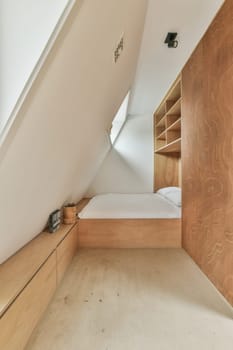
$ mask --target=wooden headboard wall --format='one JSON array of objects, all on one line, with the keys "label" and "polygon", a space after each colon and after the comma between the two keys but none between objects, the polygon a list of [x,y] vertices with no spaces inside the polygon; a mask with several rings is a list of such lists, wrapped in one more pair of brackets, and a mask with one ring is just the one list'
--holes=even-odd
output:
[{"label": "wooden headboard wall", "polygon": [[233,7],[233,0],[226,0],[223,6],[183,70],[182,75],[182,112],[183,116],[182,133],[182,163],[183,191],[183,246],[219,290],[233,306],[233,27],[232,23]]}]

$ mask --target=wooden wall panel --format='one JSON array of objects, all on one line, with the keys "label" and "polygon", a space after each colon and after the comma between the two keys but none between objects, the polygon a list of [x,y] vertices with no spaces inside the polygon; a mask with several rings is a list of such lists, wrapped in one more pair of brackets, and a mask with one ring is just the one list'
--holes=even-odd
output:
[{"label": "wooden wall panel", "polygon": [[155,154],[154,163],[154,192],[161,188],[171,186],[179,186],[179,158],[172,156],[165,155]]},{"label": "wooden wall panel", "polygon": [[223,6],[207,32],[183,70],[182,75],[183,93],[182,112],[183,116],[182,135],[182,156],[183,196],[183,246],[215,285],[233,306],[233,24],[233,0],[227,0]]},{"label": "wooden wall panel", "polygon": [[177,248],[181,247],[181,219],[81,219],[79,222],[78,247],[83,248],[169,248]]}]

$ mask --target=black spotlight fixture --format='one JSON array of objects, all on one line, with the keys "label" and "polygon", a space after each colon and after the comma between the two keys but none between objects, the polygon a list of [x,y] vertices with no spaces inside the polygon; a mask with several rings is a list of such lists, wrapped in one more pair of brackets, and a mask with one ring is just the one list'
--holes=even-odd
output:
[{"label": "black spotlight fixture", "polygon": [[177,48],[178,44],[178,43],[177,39],[176,41],[177,33],[173,32],[169,32],[167,35],[167,36],[164,43],[168,44],[168,47],[171,48]]}]

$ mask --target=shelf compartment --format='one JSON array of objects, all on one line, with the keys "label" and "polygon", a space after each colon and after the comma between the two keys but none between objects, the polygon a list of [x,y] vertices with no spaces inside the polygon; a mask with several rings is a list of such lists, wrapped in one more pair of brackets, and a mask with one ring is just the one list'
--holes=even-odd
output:
[{"label": "shelf compartment", "polygon": [[162,103],[157,110],[154,115],[155,117],[155,122],[157,123],[165,116],[166,112],[166,107],[165,103]]},{"label": "shelf compartment", "polygon": [[179,116],[180,118],[181,114],[181,96],[176,102],[169,110],[166,115],[169,116],[167,115]]},{"label": "shelf compartment", "polygon": [[166,145],[166,140],[158,140],[157,138],[156,143],[156,144],[159,149],[165,147]]},{"label": "shelf compartment", "polygon": [[169,98],[168,96],[167,100],[171,100],[175,102],[181,97],[181,82],[179,79],[176,84],[172,89],[169,94]]},{"label": "shelf compartment", "polygon": [[163,130],[159,135],[158,133],[157,140],[166,140],[166,130]]},{"label": "shelf compartment", "polygon": [[165,106],[166,114],[176,102],[177,100],[176,101],[170,100],[166,100],[165,102]]},{"label": "shelf compartment", "polygon": [[169,144],[174,141],[181,138],[181,130],[167,130],[166,132],[167,136],[166,141],[167,139],[167,144]]},{"label": "shelf compartment", "polygon": [[161,126],[163,127],[156,127],[155,130],[155,136],[157,137],[162,133],[165,131],[165,126]]},{"label": "shelf compartment", "polygon": [[163,154],[170,153],[176,153],[180,154],[181,152],[181,138],[177,139],[172,142],[163,146],[159,146],[158,144],[159,148],[154,152],[157,153]]},{"label": "shelf compartment", "polygon": [[165,129],[166,125],[166,115],[164,115],[159,121],[158,123],[157,121],[156,127],[164,127]]},{"label": "shelf compartment", "polygon": [[180,130],[181,128],[181,118],[180,116],[172,115],[168,115],[167,118],[167,130]]},{"label": "shelf compartment", "polygon": [[165,117],[166,113],[164,112],[163,114],[159,115],[155,115],[156,124],[157,124]]}]

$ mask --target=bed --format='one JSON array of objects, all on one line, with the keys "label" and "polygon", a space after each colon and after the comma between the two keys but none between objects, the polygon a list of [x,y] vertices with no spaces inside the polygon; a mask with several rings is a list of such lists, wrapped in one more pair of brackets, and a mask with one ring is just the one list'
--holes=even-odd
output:
[{"label": "bed", "polygon": [[100,248],[170,248],[181,247],[181,190],[172,186],[158,191],[157,193],[145,194],[104,194],[93,197],[79,213],[79,247]]}]

